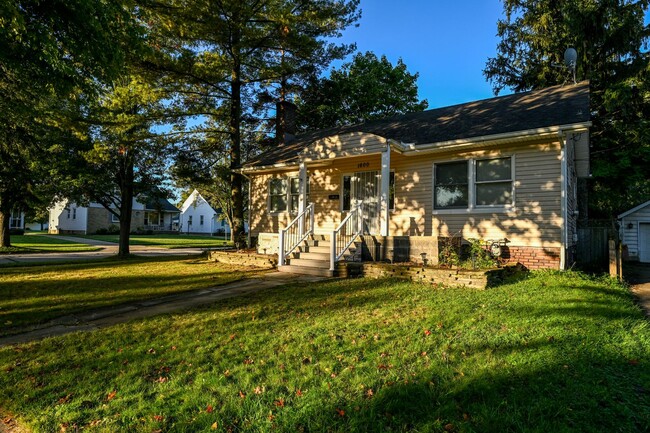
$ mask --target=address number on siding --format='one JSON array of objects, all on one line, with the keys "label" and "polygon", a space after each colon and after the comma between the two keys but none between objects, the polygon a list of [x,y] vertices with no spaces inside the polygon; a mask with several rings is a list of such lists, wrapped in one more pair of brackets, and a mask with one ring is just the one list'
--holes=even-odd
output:
[{"label": "address number on siding", "polygon": [[358,163],[357,168],[366,168],[370,166],[370,163],[368,162],[360,162],[362,163]]}]

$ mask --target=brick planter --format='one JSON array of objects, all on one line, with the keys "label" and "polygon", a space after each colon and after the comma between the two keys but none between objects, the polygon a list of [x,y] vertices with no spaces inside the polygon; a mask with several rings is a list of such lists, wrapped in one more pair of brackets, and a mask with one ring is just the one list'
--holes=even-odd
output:
[{"label": "brick planter", "polygon": [[278,260],[276,255],[267,255],[250,252],[228,251],[210,251],[208,254],[208,259],[214,261],[221,263],[246,267],[250,267],[270,269],[275,268],[277,265]]},{"label": "brick planter", "polygon": [[483,289],[497,285],[506,275],[515,271],[513,267],[485,270],[470,270],[424,267],[416,265],[406,265],[366,262],[362,263],[339,263],[337,270],[339,277],[349,277],[362,276],[370,278],[383,278],[390,277],[399,278],[449,287],[463,287]]}]

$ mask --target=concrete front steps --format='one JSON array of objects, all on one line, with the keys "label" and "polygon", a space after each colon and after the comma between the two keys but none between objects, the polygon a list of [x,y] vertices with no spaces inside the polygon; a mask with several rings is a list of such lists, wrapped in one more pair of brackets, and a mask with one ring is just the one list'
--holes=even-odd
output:
[{"label": "concrete front steps", "polygon": [[[278,266],[278,271],[282,272],[306,275],[311,275],[329,277],[337,276],[335,271],[330,270],[330,248],[331,244],[328,235],[312,235],[302,243],[304,244],[297,248],[286,261],[286,265]],[[344,260],[353,260],[358,255],[356,251],[361,251],[360,245],[353,243],[344,256]]]}]

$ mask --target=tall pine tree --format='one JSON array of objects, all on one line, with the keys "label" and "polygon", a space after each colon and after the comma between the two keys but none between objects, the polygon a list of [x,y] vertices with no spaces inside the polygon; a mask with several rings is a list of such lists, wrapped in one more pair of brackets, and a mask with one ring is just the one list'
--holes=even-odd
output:
[{"label": "tall pine tree", "polygon": [[650,57],[647,50],[650,36],[650,27],[644,23],[648,10],[649,0],[504,0],[504,18],[497,23],[499,41],[496,56],[488,59],[484,72],[497,94],[505,88],[521,91],[571,82],[567,71],[555,66],[562,63],[562,57],[566,47],[574,47],[578,50],[577,73],[578,80],[590,79],[592,121],[591,142],[591,160],[593,177],[589,199],[592,217],[612,218],[621,211],[650,198]]}]

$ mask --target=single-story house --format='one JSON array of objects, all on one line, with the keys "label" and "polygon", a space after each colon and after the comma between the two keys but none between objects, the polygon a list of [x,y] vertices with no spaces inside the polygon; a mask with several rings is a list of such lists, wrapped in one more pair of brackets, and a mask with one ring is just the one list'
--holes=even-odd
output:
[{"label": "single-story house", "polygon": [[183,203],[180,210],[180,215],[179,219],[181,232],[189,234],[229,234],[231,230],[229,225],[221,215],[221,208],[213,207],[195,188],[188,198]]},{"label": "single-story house", "polygon": [[[100,230],[119,226],[119,219],[98,203],[91,203],[87,206],[80,206],[66,200],[61,200],[53,205],[50,209],[49,220],[49,233],[58,234],[93,234]],[[178,233],[178,218],[180,211],[166,199],[160,199],[142,203],[134,198],[131,220],[131,230],[136,231],[164,233]]]},{"label": "single-story house", "polygon": [[507,239],[507,252],[511,261],[520,262],[530,268],[566,269],[573,262],[577,238],[576,225],[582,198],[579,193],[578,180],[589,176],[589,82],[582,82],[482,100],[354,125],[339,127],[293,136],[290,124],[280,144],[243,164],[239,171],[250,180],[249,214],[251,235],[257,238],[259,252],[279,254],[279,268],[300,273],[301,267],[326,268],[331,274],[351,243],[361,240],[365,254],[376,260],[420,261],[424,252],[430,264],[438,261],[438,242],[443,238]]},{"label": "single-story house", "polygon": [[628,257],[632,260],[637,260],[644,263],[650,263],[650,201],[646,202],[627,211],[619,215],[618,218],[620,225],[620,238],[623,244],[627,247]]}]

